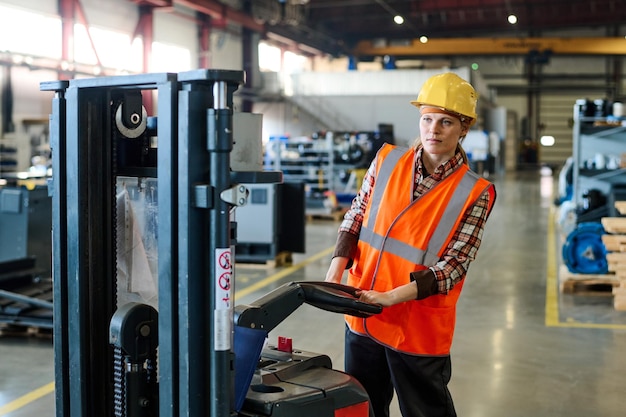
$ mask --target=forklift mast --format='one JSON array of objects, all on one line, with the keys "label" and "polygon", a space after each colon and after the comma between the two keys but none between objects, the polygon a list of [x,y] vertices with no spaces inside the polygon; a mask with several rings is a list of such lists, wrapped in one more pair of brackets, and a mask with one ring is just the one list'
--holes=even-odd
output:
[{"label": "forklift mast", "polygon": [[[238,126],[256,121],[234,112],[233,95],[246,78],[242,71],[202,69],[175,74],[163,73],[44,82],[39,89],[54,92],[50,128],[53,163],[52,198],[55,383],[57,417],[196,416],[233,416],[233,253],[235,226],[230,220],[233,209],[246,203],[247,189],[241,184],[282,182],[282,172],[263,172],[259,163],[234,171],[229,157],[239,139]],[[145,95],[153,95],[156,112],[143,106]]]},{"label": "forklift mast", "polygon": [[[283,182],[281,171],[263,171],[259,115],[234,112],[233,95],[245,79],[242,71],[200,69],[176,74],[166,73],[43,82],[39,89],[54,92],[50,125],[53,171],[52,181],[53,311],[56,417],[292,417],[362,417],[371,413],[368,395],[355,378],[334,369],[328,356],[293,349],[288,342],[276,349],[265,348],[268,332],[304,303],[330,311],[365,318],[382,311],[382,306],[360,302],[357,288],[322,282],[294,282],[280,287],[251,304],[234,307],[234,250],[236,242],[235,209],[247,203],[249,191],[244,184]],[[144,107],[144,96],[154,95],[157,111]]]}]

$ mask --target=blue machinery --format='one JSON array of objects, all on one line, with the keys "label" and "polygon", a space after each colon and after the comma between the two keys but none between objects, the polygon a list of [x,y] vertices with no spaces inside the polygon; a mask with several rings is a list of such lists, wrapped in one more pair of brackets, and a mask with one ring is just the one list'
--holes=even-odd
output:
[{"label": "blue machinery", "polygon": [[[247,365],[243,382],[241,360],[235,353],[233,341],[235,328],[254,327],[263,335],[305,301],[333,311],[346,311],[335,303],[356,303],[346,288],[292,286],[239,311],[234,321],[233,290],[233,262],[236,227],[230,212],[247,201],[247,188],[241,184],[282,182],[282,173],[232,169],[230,158],[239,131],[233,110],[233,94],[244,81],[244,72],[204,69],[175,74],[164,73],[44,82],[39,89],[54,92],[50,124],[53,165],[52,200],[55,381],[57,417],[204,416],[244,416],[283,415],[272,404],[281,400],[285,411],[295,412],[284,385],[292,378],[303,378],[307,372],[326,370],[325,376],[310,377],[309,386],[326,381],[298,410],[299,417],[334,415],[333,409],[368,401],[361,387],[349,378],[338,383],[335,372],[321,355],[286,360],[279,371],[266,371],[259,386],[267,386],[250,397],[251,411],[235,399],[235,374],[245,394],[254,372]],[[142,98],[149,93],[155,100],[156,114],[147,114]],[[247,363],[257,365],[258,353],[253,353]],[[370,315],[380,310],[365,306]],[[297,362],[311,365],[292,368]],[[260,326],[270,315],[271,323]]]},{"label": "blue machinery", "polygon": [[579,224],[576,229],[569,233],[562,248],[562,256],[565,264],[570,272],[574,273],[591,274],[606,274],[608,271],[607,251],[602,240],[602,235],[606,233],[601,223],[597,222],[584,222]]}]

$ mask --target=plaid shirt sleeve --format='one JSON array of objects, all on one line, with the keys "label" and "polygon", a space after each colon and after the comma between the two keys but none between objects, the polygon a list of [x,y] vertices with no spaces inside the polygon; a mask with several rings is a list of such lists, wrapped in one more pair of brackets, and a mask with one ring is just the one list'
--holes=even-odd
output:
[{"label": "plaid shirt sleeve", "polygon": [[456,231],[446,251],[440,261],[429,269],[435,273],[438,286],[438,293],[442,294],[446,294],[459,282],[465,277],[470,264],[475,258],[480,245],[486,221],[489,214],[489,200],[491,196],[490,192],[485,191],[473,206],[469,208]]}]

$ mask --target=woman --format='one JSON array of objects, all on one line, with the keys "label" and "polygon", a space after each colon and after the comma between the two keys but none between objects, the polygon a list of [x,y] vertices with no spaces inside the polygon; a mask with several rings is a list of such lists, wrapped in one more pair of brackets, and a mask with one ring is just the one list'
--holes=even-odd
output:
[{"label": "woman", "polygon": [[471,85],[453,73],[434,75],[426,81],[413,105],[420,110],[420,137],[410,149],[384,145],[368,169],[361,188],[340,226],[335,250],[326,278],[327,282],[341,283],[344,270],[350,267],[347,283],[362,290],[357,293],[361,300],[382,305],[383,313],[364,319],[346,315],[345,362],[346,372],[354,376],[367,390],[375,417],[386,417],[395,390],[403,417],[445,417],[457,415],[447,386],[451,376],[450,350],[455,323],[456,305],[470,263],[474,260],[482,238],[484,227],[496,197],[494,185],[469,170],[468,159],[460,144],[476,119],[477,94]]}]

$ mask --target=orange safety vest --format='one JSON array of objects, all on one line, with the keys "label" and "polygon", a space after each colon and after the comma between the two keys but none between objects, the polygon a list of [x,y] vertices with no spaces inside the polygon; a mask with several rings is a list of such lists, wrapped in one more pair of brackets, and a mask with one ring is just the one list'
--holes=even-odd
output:
[{"label": "orange safety vest", "polygon": [[[367,206],[360,233],[357,254],[348,276],[348,284],[355,287],[385,292],[410,282],[410,272],[423,270],[437,263],[445,251],[467,209],[479,198],[484,191],[493,185],[473,172],[464,164],[434,187],[417,199],[413,199],[415,150],[385,144],[378,153],[376,182]],[[384,308],[382,313],[365,319],[346,315],[347,326],[354,332],[369,336],[386,346],[405,353],[421,355],[446,355],[450,353],[456,318],[456,305],[464,280],[460,280],[447,295],[437,294],[421,300],[413,300]]]}]

